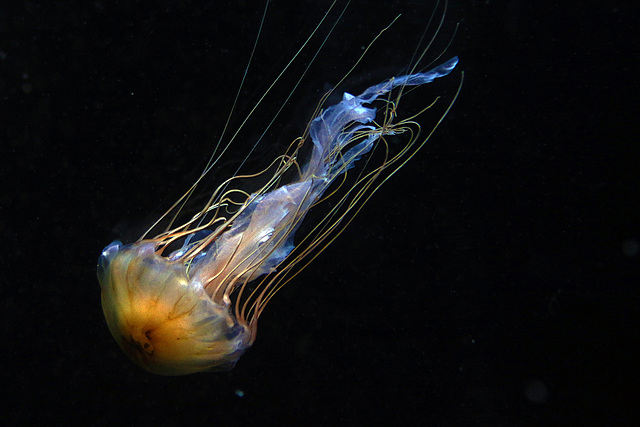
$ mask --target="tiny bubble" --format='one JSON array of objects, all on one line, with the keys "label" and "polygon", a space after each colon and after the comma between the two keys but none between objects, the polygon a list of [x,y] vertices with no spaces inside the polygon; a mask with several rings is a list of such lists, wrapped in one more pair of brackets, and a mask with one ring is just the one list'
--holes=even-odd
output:
[{"label": "tiny bubble", "polygon": [[637,240],[630,238],[631,239],[627,239],[623,242],[622,249],[623,254],[628,257],[631,258],[637,255],[639,251],[640,247],[640,246]]},{"label": "tiny bubble", "polygon": [[525,388],[525,395],[528,400],[532,403],[540,404],[546,402],[548,395],[548,390],[546,386],[542,381],[538,380],[531,380]]}]

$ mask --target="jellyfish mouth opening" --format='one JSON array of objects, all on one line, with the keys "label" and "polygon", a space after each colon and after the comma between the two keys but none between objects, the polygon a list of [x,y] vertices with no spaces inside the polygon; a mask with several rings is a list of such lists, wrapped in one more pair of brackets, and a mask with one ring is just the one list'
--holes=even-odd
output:
[{"label": "jellyfish mouth opening", "polygon": [[148,365],[153,359],[155,351],[151,336],[152,330],[148,330],[144,331],[141,331],[134,336],[134,334],[130,334],[127,336],[123,336],[122,342],[125,351],[134,362],[144,365]]}]

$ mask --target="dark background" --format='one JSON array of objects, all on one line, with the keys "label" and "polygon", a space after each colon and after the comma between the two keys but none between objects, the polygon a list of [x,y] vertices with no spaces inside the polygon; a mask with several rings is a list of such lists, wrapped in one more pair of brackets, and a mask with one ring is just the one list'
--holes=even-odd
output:
[{"label": "dark background", "polygon": [[[0,7],[1,180],[0,209],[3,367],[1,381],[7,407],[0,415],[7,422],[166,424],[183,423],[221,425],[275,424],[576,425],[629,425],[638,422],[638,357],[639,249],[638,38],[635,2],[533,2],[451,1],[442,30],[424,65],[437,56],[459,28],[446,56],[460,55],[458,70],[428,93],[451,95],[465,71],[464,88],[453,110],[425,148],[374,196],[347,231],[271,303],[261,320],[258,340],[231,372],[169,378],[146,373],[126,359],[109,334],[102,315],[95,266],[100,250],[115,238],[131,241],[196,178],[221,132],[259,26],[263,7],[241,2],[123,2],[23,1]],[[366,45],[400,11],[404,15],[380,41],[346,83],[354,92],[403,71],[434,8],[434,2],[353,2],[256,155],[270,158],[302,130],[322,93],[338,81]],[[235,127],[328,7],[328,2],[299,1],[289,5],[275,0],[268,11],[262,37],[231,127]],[[241,156],[251,146],[292,86],[291,76],[267,100],[233,148]],[[309,54],[291,72],[295,77],[309,60]]]}]

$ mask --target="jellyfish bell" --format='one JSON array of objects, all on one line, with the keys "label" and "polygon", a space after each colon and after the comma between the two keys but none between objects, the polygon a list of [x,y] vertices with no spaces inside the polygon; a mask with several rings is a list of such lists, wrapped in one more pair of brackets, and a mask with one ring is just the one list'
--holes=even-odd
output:
[{"label": "jellyfish bell", "polygon": [[150,242],[123,246],[117,241],[106,247],[99,259],[98,274],[102,290],[102,306],[109,330],[127,356],[143,368],[153,373],[165,375],[180,375],[209,370],[230,370],[242,354],[250,345],[251,334],[246,325],[241,325],[230,312],[228,304],[214,301],[205,291],[201,283],[189,279],[183,265],[156,254],[154,243]]},{"label": "jellyfish bell", "polygon": [[[124,245],[117,240],[106,247],[99,258],[98,276],[102,291],[102,308],[110,331],[123,351],[136,363],[150,372],[165,375],[180,375],[198,372],[230,369],[257,338],[257,320],[273,296],[337,237],[372,194],[426,142],[456,100],[457,92],[426,136],[420,137],[420,126],[414,119],[436,103],[429,104],[419,113],[403,119],[397,117],[401,97],[413,89],[450,74],[459,61],[455,56],[426,71],[412,67],[408,73],[385,80],[355,95],[345,92],[339,102],[322,109],[322,101],[302,136],[294,140],[283,154],[275,158],[264,170],[249,174],[235,174],[213,190],[195,214],[185,216],[185,205],[220,158],[214,154],[196,182],[136,243]],[[332,198],[331,208],[302,236],[295,236],[310,209],[328,198]],[[258,179],[262,186],[251,193],[241,190],[237,182]],[[406,140],[399,150],[390,150],[387,137],[401,135]],[[356,178],[348,183],[345,176],[361,160],[367,167],[353,174]],[[374,151],[380,153],[380,163],[368,161]],[[155,231],[163,220],[168,223],[160,232]],[[309,37],[313,38],[319,24]]]}]

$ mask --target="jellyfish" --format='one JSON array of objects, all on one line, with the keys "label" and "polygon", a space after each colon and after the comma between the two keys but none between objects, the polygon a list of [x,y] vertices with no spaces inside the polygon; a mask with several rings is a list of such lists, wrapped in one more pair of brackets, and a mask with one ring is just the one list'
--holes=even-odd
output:
[{"label": "jellyfish", "polygon": [[[429,138],[454,103],[460,88],[426,135],[422,137],[418,117],[428,111],[438,98],[414,115],[400,119],[398,115],[402,98],[414,89],[450,74],[459,61],[454,57],[428,70],[419,70],[415,64],[406,74],[393,77],[369,87],[357,96],[345,92],[339,102],[323,108],[324,97],[303,133],[263,171],[236,175],[221,183],[194,214],[184,215],[185,206],[216,162],[211,162],[190,189],[136,242],[128,244],[115,241],[103,249],[98,262],[102,307],[109,330],[126,355],[147,371],[163,375],[181,375],[199,372],[232,369],[242,354],[256,341],[258,320],[270,300],[338,236],[377,188],[412,157]],[[331,199],[330,210],[314,222],[302,236],[297,232],[312,208],[328,203]],[[260,178],[264,184],[256,191],[244,191],[237,183]],[[168,225],[155,235],[151,234],[161,220],[168,220]],[[373,165],[369,158],[376,150],[381,161]],[[403,144],[396,150],[389,149],[392,144]],[[369,166],[358,170],[359,162]],[[357,176],[349,182],[347,175]]]}]

